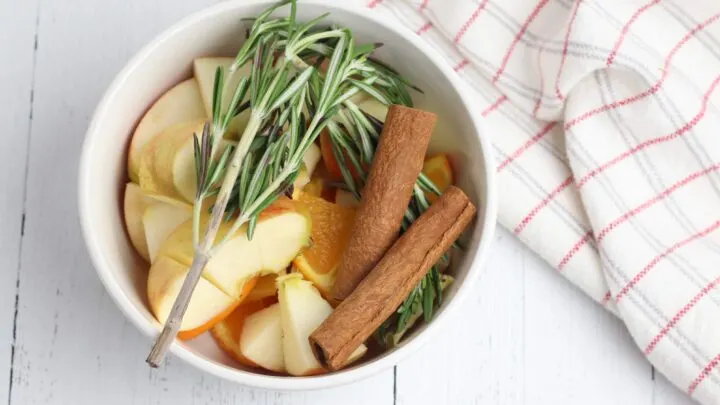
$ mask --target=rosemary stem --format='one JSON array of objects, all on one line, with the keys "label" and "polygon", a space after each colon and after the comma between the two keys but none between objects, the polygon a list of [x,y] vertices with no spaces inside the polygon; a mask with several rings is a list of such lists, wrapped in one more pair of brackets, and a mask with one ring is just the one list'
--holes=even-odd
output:
[{"label": "rosemary stem", "polygon": [[[286,180],[297,168],[310,144],[314,141],[316,129],[321,121],[320,116],[316,115],[311,122],[306,133],[310,135],[301,139],[301,145],[289,161],[287,165],[248,207],[245,211],[241,213],[229,231],[210,253],[211,255],[216,250],[222,247],[243,225],[249,221],[248,213],[255,212],[259,205],[277,191]],[[244,136],[241,142],[245,141]]]},{"label": "rosemary stem", "polygon": [[197,251],[199,247],[200,222],[200,217],[202,213],[202,208],[204,196],[199,196],[195,201],[193,208],[193,245],[195,250]]},{"label": "rosemary stem", "polygon": [[[206,230],[203,242],[199,245],[200,251],[210,256],[209,252],[215,239],[230,197],[232,190],[250,146],[260,128],[262,121],[262,115],[253,112],[247,126],[244,131],[238,146],[235,150],[231,161],[226,172],[216,201],[213,207],[211,218],[208,226]],[[184,289],[187,283],[183,284]]]},{"label": "rosemary stem", "polygon": [[[158,367],[166,355],[170,345],[174,340],[178,332],[192,294],[204,268],[211,256],[211,248],[217,234],[235,182],[245,157],[253,140],[260,128],[262,121],[262,114],[257,114],[253,112],[250,120],[233,155],[232,160],[229,165],[212,212],[211,218],[205,233],[203,241],[196,246],[195,253],[191,267],[184,281],[180,291],[174,303],[169,316],[146,361],[152,367]],[[196,206],[194,214],[198,218],[200,213]],[[199,235],[199,219],[194,219],[197,223]]]}]

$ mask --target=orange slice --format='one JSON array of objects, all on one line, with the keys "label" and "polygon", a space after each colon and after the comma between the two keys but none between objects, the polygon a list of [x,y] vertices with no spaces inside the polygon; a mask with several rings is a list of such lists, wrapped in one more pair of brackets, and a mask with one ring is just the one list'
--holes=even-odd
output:
[{"label": "orange slice", "polygon": [[335,281],[337,268],[344,250],[350,238],[355,217],[355,208],[342,206],[327,201],[321,198],[305,194],[301,194],[298,200],[307,206],[312,221],[311,246],[294,259],[293,263],[297,269],[308,280],[314,283],[317,289],[325,296],[329,294]]},{"label": "orange slice", "polygon": [[275,297],[277,292],[275,281],[278,275],[276,274],[267,274],[269,275],[262,276],[257,279],[257,282],[254,287],[250,292],[245,300],[247,303],[266,299]]},{"label": "orange slice", "polygon": [[[454,182],[453,170],[447,155],[440,153],[425,160],[422,171],[439,189],[442,192]],[[426,192],[426,196],[430,202],[434,202],[439,197],[432,193]]]},{"label": "orange slice", "polygon": [[257,367],[259,366],[242,355],[239,343],[244,323],[247,318],[254,313],[272,305],[277,299],[273,296],[265,299],[242,303],[230,315],[214,326],[211,330],[211,334],[218,344],[220,348],[230,356],[242,364],[251,367]]}]

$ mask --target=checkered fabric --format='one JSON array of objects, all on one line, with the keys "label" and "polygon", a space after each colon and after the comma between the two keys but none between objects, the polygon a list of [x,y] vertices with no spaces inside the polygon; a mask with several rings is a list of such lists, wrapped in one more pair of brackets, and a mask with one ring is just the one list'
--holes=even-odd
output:
[{"label": "checkered fabric", "polygon": [[559,273],[625,322],[634,339],[653,365],[677,386],[705,405],[720,403],[720,205],[720,0],[371,0],[362,3],[377,12],[387,14],[433,46],[474,90],[473,110],[485,118],[487,136],[491,137],[496,159],[500,193],[499,222],[552,265]]}]

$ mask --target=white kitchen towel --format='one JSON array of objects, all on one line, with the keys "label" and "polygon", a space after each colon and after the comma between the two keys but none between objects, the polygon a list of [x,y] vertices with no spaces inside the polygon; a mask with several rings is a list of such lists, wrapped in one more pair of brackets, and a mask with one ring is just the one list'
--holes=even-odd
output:
[{"label": "white kitchen towel", "polygon": [[636,342],[656,368],[680,388],[705,405],[720,404],[720,210],[720,0],[366,0],[365,6],[389,15],[429,42],[474,90],[474,110],[485,118],[487,135],[492,138],[500,186],[500,223],[556,268],[564,277],[623,319]]}]

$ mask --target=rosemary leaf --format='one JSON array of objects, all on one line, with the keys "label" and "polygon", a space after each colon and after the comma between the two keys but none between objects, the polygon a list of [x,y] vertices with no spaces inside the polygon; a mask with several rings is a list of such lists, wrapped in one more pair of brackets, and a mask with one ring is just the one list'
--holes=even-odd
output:
[{"label": "rosemary leaf", "polygon": [[425,174],[421,172],[418,178],[418,183],[423,190],[431,192],[436,195],[438,196],[442,193],[440,191],[435,185]]},{"label": "rosemary leaf", "polygon": [[197,134],[193,133],[194,157],[194,161],[196,172],[196,200],[202,200],[202,195],[201,193],[204,180],[203,178],[205,171],[202,164],[200,145]]},{"label": "rosemary leaf", "polygon": [[266,175],[265,170],[269,162],[270,156],[270,151],[274,148],[270,147],[266,149],[265,153],[258,162],[245,192],[245,196],[243,204],[241,206],[242,211],[246,212],[249,205],[260,192],[263,183]]},{"label": "rosemary leaf", "polygon": [[333,143],[332,146],[332,152],[335,159],[341,171],[343,179],[350,190],[356,197],[360,197],[359,189],[356,185],[352,175],[346,164],[344,155],[337,144]]},{"label": "rosemary leaf", "polygon": [[248,152],[248,153],[242,166],[239,177],[238,192],[237,194],[238,198],[238,208],[244,206],[245,202],[246,190],[248,190],[250,179],[250,171],[253,164],[253,152]]},{"label": "rosemary leaf", "polygon": [[240,101],[244,99],[245,96],[248,89],[249,82],[247,77],[243,77],[234,92],[230,103],[227,107],[227,112],[224,117],[223,121],[223,128],[227,128],[232,118],[240,112],[237,112]]},{"label": "rosemary leaf", "polygon": [[428,322],[432,319],[433,313],[433,306],[435,299],[435,288],[428,288],[427,283],[428,278],[433,278],[431,270],[431,273],[423,279],[422,297],[423,315],[426,322]]},{"label": "rosemary leaf", "polygon": [[272,135],[272,130],[271,133],[268,137],[256,137],[252,142],[248,150],[248,153],[260,151],[264,150],[268,143],[271,142],[270,136]]},{"label": "rosemary leaf", "polygon": [[214,86],[213,90],[212,113],[212,120],[215,124],[220,122],[222,95],[222,90],[224,87],[224,73],[222,67],[217,67],[215,74]]},{"label": "rosemary leaf", "polygon": [[308,67],[296,78],[288,88],[279,95],[273,104],[269,109],[271,110],[277,109],[281,105],[285,103],[302,88],[304,87],[307,82],[314,71],[314,67]]},{"label": "rosemary leaf", "polygon": [[297,28],[293,35],[293,33],[289,31],[289,36],[291,36],[293,40],[297,41],[298,39],[325,18],[331,14],[329,13],[325,13],[318,16]]},{"label": "rosemary leaf", "polygon": [[388,98],[375,88],[367,84],[362,81],[354,79],[349,79],[349,81],[357,87],[364,91],[383,104],[386,105],[392,104]]},{"label": "rosemary leaf", "polygon": [[[442,279],[437,264],[431,268],[430,274],[432,275],[433,283],[433,289],[435,290],[436,298],[436,302],[438,306],[442,303],[443,296],[443,292]],[[444,260],[449,260],[448,258]]]},{"label": "rosemary leaf", "polygon": [[256,104],[260,97],[260,92],[261,80],[263,68],[262,59],[264,44],[263,42],[259,42],[257,46],[255,52],[255,56],[253,62],[253,66],[251,70],[250,99],[252,108],[257,108]]},{"label": "rosemary leaf", "polygon": [[203,194],[207,195],[209,191],[217,186],[233,151],[235,147],[229,146],[225,148],[222,154],[218,160],[212,163],[211,167],[208,171],[208,180],[204,184]]},{"label": "rosemary leaf", "polygon": [[368,56],[377,49],[376,45],[374,44],[364,44],[357,46],[354,51],[352,57],[354,59],[363,56]]},{"label": "rosemary leaf", "polygon": [[257,223],[258,217],[257,215],[253,216],[252,216],[248,222],[248,226],[247,233],[248,240],[252,240]]}]

